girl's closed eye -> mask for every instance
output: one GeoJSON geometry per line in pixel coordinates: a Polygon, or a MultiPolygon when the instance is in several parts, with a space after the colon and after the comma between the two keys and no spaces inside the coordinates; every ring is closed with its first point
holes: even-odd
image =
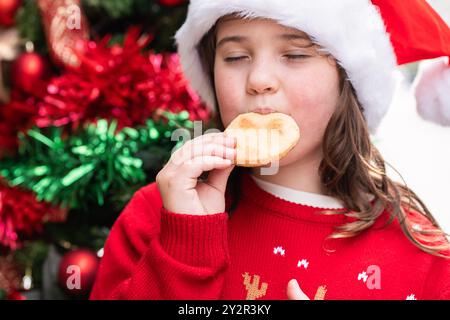
{"type": "Polygon", "coordinates": [[[305,59],[311,56],[305,55],[287,55],[284,57],[286,57],[290,60],[296,60],[305,59]]]}
{"type": "Polygon", "coordinates": [[[230,63],[242,60],[248,57],[243,56],[240,56],[238,57],[229,57],[224,59],[225,62],[229,62],[230,63]]]}
{"type": "MultiPolygon", "coordinates": [[[[283,56],[285,57],[289,60],[299,60],[309,58],[307,57],[311,57],[307,55],[287,55],[283,56]]],[[[225,62],[231,63],[243,60],[248,57],[244,56],[239,56],[237,57],[229,57],[224,59],[225,62]]]]}

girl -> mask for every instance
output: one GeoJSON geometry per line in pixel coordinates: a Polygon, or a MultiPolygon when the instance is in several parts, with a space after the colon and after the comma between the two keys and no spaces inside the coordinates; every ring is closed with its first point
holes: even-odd
{"type": "MultiPolygon", "coordinates": [[[[280,112],[288,114],[298,123],[301,133],[300,143],[279,163],[278,173],[264,176],[260,168],[244,169],[233,165],[236,141],[222,133],[206,134],[192,140],[176,151],[158,175],[156,181],[136,193],[111,230],[91,298],[100,299],[450,299],[450,247],[444,233],[423,203],[408,187],[387,178],[383,159],[371,142],[369,133],[375,131],[391,100],[393,89],[391,74],[396,62],[410,62],[416,51],[396,48],[396,37],[404,36],[389,27],[408,16],[387,1],[312,1],[300,0],[285,1],[237,0],[192,0],[186,22],[176,35],[178,49],[185,72],[192,85],[209,105],[217,108],[217,122],[222,132],[237,115],[247,112],[280,112]]],[[[424,1],[411,1],[409,12],[422,17],[421,22],[432,16],[435,25],[442,39],[450,34],[445,24],[424,1]]],[[[437,51],[433,48],[422,52],[421,58],[433,58],[437,51]]],[[[404,24],[412,28],[418,24],[404,24]]]]}

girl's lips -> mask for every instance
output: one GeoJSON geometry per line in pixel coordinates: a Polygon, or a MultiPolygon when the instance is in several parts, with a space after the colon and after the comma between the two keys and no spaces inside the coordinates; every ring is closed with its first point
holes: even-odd
{"type": "Polygon", "coordinates": [[[259,107],[251,111],[253,112],[263,114],[268,114],[277,112],[277,111],[269,107],[259,107]]]}

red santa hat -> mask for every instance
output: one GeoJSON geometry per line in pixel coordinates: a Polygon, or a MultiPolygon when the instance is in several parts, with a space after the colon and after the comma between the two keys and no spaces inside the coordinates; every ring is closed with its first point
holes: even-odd
{"type": "Polygon", "coordinates": [[[184,73],[191,85],[209,106],[215,109],[214,89],[207,73],[203,68],[198,51],[198,44],[220,17],[234,13],[244,18],[269,18],[285,26],[294,28],[306,32],[315,42],[323,47],[336,58],[338,62],[346,71],[364,111],[364,115],[370,131],[374,134],[391,104],[396,84],[394,74],[395,66],[427,59],[435,59],[421,67],[414,86],[419,113],[425,118],[444,125],[450,125],[450,70],[448,58],[450,54],[450,28],[425,0],[410,0],[406,3],[401,0],[272,0],[191,0],[185,22],[175,35],[175,39],[184,73]]]}

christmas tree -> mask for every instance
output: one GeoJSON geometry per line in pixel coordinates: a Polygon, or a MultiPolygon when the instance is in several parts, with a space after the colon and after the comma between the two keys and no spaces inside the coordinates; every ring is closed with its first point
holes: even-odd
{"type": "Polygon", "coordinates": [[[157,173],[182,141],[171,141],[172,134],[176,129],[192,130],[194,121],[202,121],[208,126],[213,126],[208,110],[184,79],[175,49],[173,36],[184,20],[188,4],[182,0],[11,0],[0,2],[0,251],[0,299],[86,299],[89,295],[105,242],[113,223],[136,190],[154,181],[157,173]]]}

